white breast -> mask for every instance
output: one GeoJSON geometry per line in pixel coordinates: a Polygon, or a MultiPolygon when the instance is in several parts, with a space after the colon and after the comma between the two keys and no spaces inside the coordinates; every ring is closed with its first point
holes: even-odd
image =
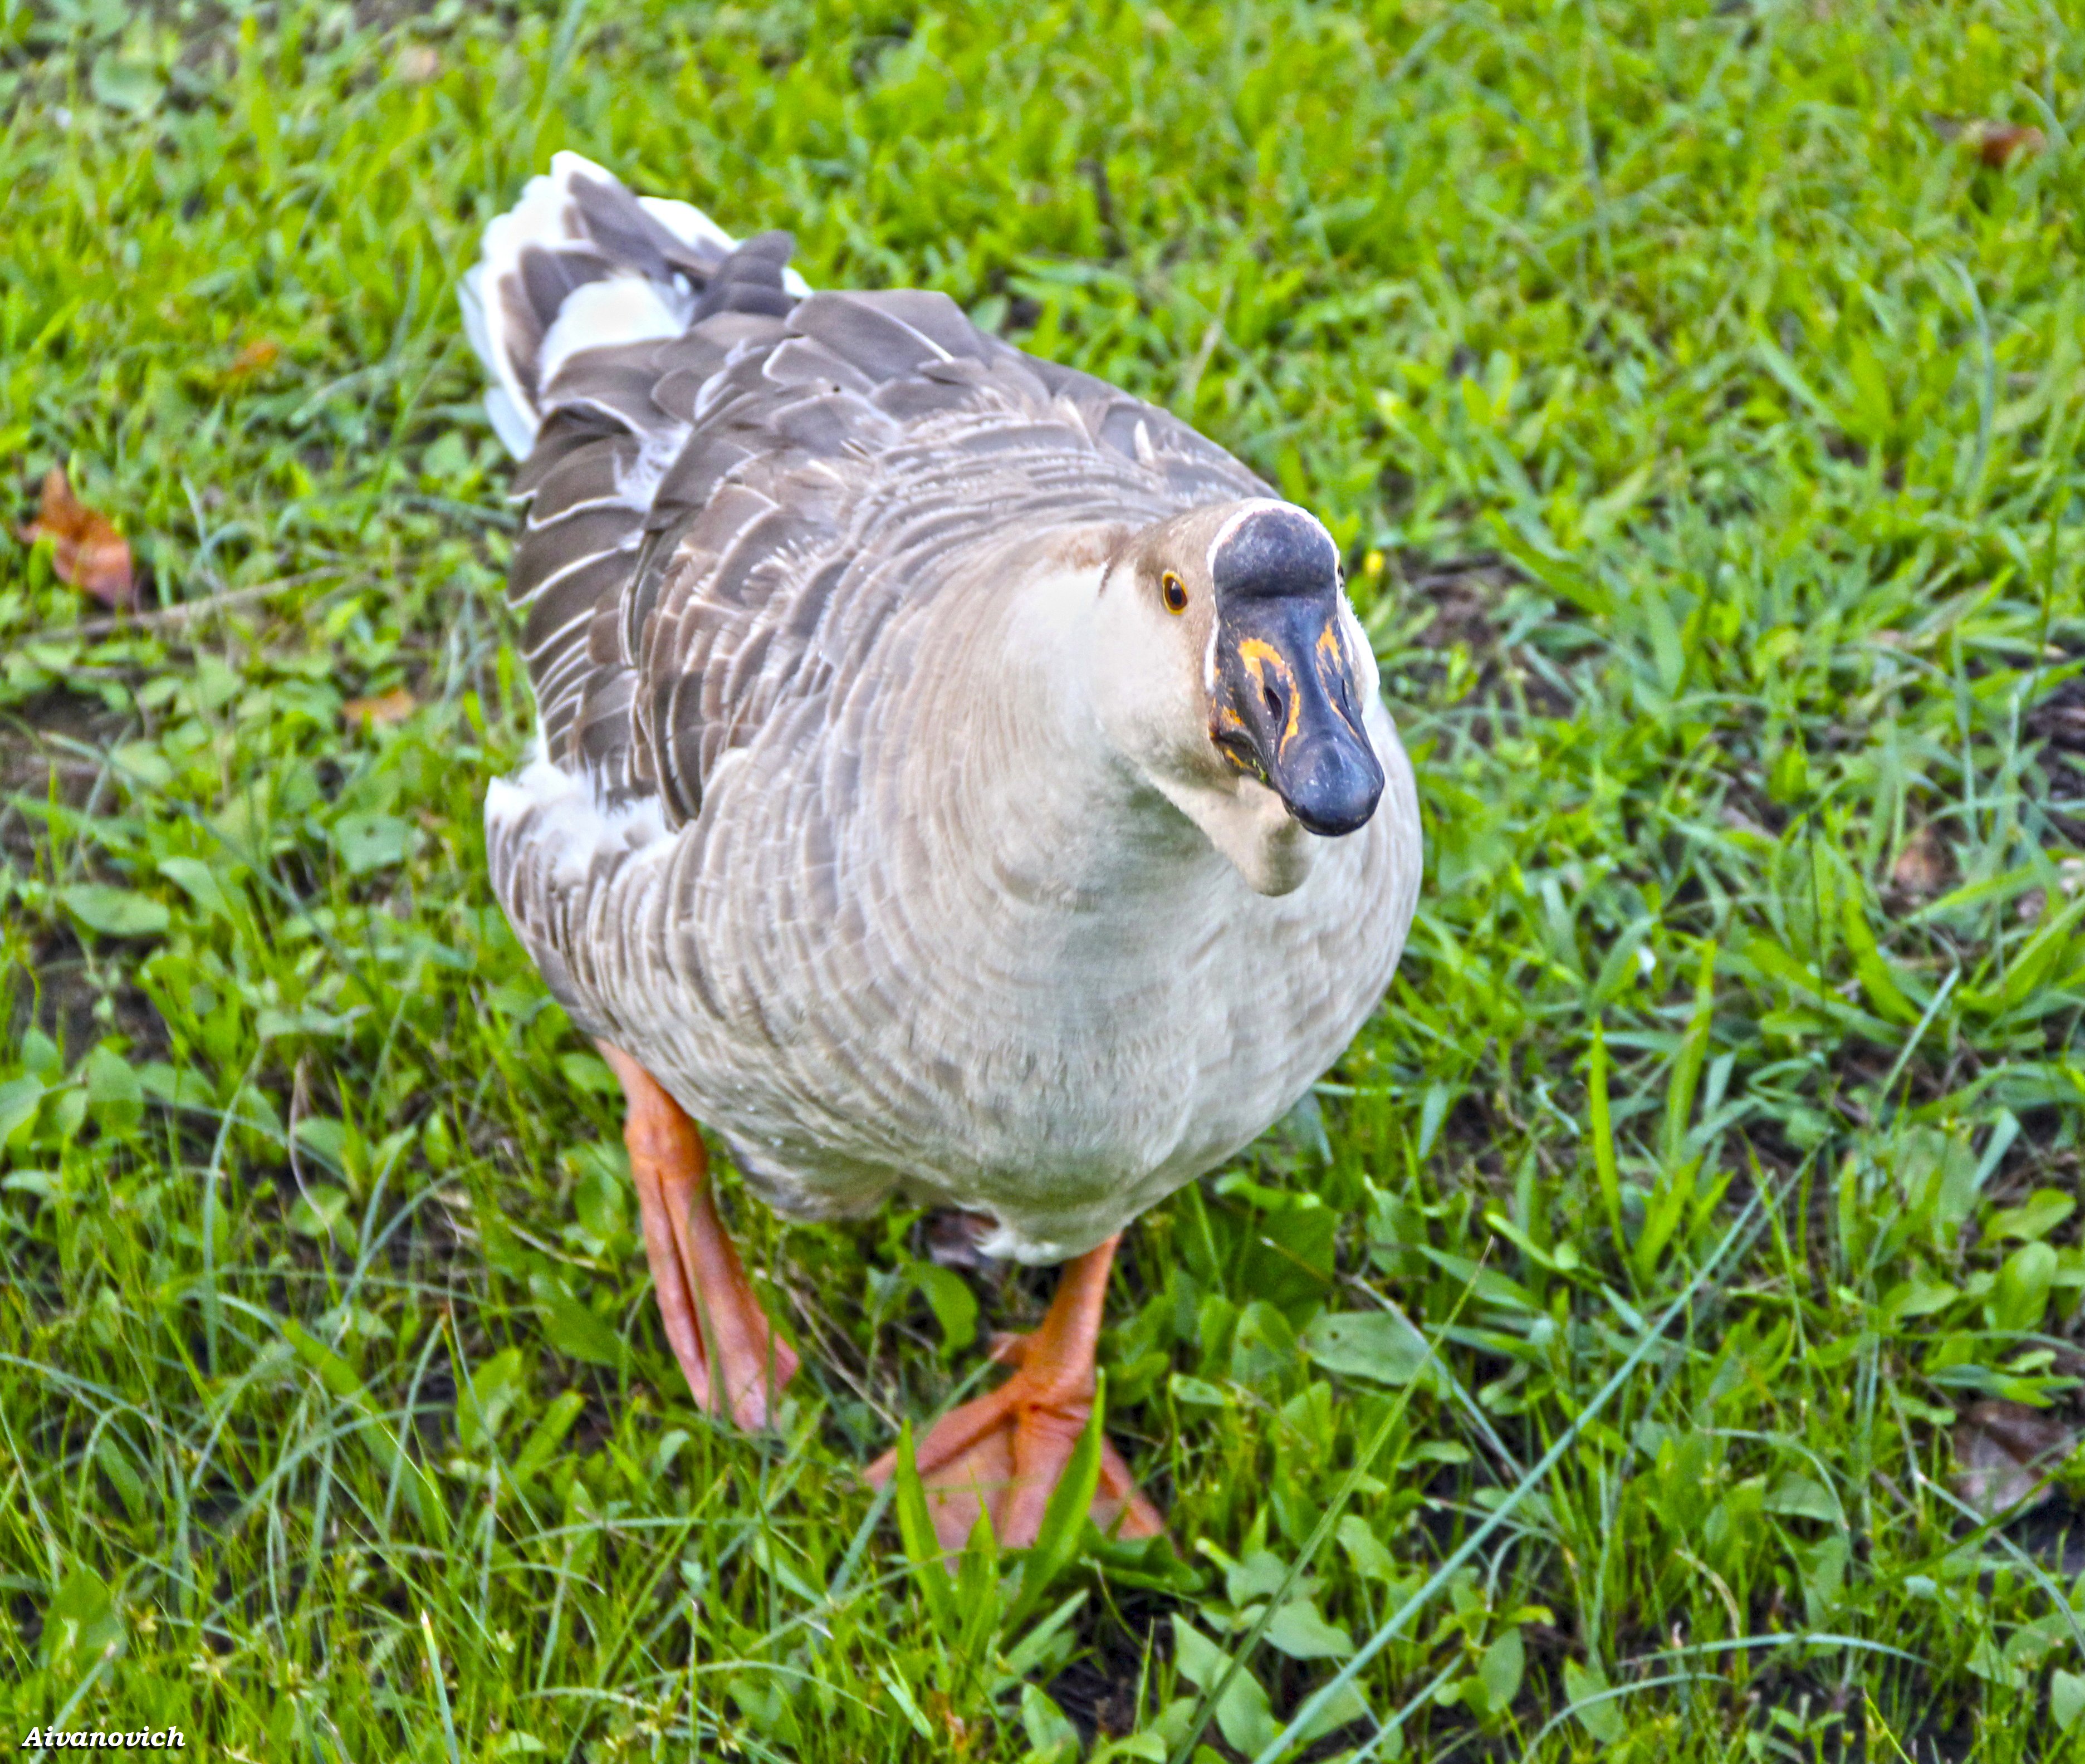
{"type": "MultiPolygon", "coordinates": [[[[1259,1135],[1337,1058],[1388,985],[1416,901],[1420,838],[1409,767],[1379,705],[1369,719],[1390,783],[1369,825],[1324,847],[1302,887],[1276,899],[1255,893],[1195,826],[1106,749],[1072,663],[1089,577],[1042,577],[1017,594],[1000,583],[969,608],[894,615],[861,700],[815,744],[781,723],[720,767],[699,820],[669,833],[558,806],[566,873],[587,872],[590,923],[614,943],[590,977],[605,1020],[694,1116],[722,1134],[755,1187],[783,1211],[812,1217],[860,1213],[897,1192],[995,1215],[992,1253],[1050,1262],[1082,1251],[1259,1135]]],[[[494,836],[546,822],[517,796],[488,809],[494,836]]]]}

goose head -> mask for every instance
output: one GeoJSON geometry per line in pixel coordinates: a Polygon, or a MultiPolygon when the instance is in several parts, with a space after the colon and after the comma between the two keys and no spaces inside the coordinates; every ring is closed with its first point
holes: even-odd
{"type": "Polygon", "coordinates": [[[1323,844],[1360,829],[1373,816],[1385,783],[1384,770],[1365,728],[1364,710],[1378,689],[1374,661],[1343,590],[1337,547],[1322,524],[1303,509],[1272,499],[1254,499],[1195,509],[1131,535],[1112,555],[1100,584],[1093,655],[1097,702],[1104,729],[1122,757],[1199,828],[1258,893],[1280,895],[1301,884],[1323,844]]]}

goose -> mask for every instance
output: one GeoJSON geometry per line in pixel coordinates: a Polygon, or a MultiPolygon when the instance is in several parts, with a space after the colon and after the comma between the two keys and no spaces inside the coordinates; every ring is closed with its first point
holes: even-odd
{"type": "MultiPolygon", "coordinates": [[[[996,1349],[1010,1376],[936,1423],[915,1451],[941,1543],[959,1549],[983,1516],[1002,1546],[1030,1546],[1092,1413],[1104,1295],[1120,1233],[1140,1214],[1247,1147],[1334,1063],[1387,989],[1415,908],[1422,851],[1414,784],[1326,527],[1180,420],[1093,377],[1021,353],[936,291],[813,291],[789,265],[788,233],[734,240],[687,202],[634,194],[599,165],[565,151],[488,227],[460,298],[523,511],[509,580],[540,722],[523,765],[487,788],[484,821],[492,887],[550,990],[615,1072],[662,1329],[701,1408],[749,1430],[766,1425],[800,1360],[762,1308],[711,1197],[701,1122],[761,1200],[796,1219],[857,1218],[894,1200],[981,1215],[987,1254],[1064,1268],[1042,1326],[996,1349]]],[[[1163,1529],[1119,1452],[1104,1440],[1093,1518],[1127,1538],[1163,1529]]]]}

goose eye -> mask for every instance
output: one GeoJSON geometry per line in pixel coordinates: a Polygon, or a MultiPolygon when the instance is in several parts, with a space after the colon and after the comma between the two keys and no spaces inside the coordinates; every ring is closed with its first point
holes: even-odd
{"type": "Polygon", "coordinates": [[[1184,613],[1188,601],[1187,592],[1181,576],[1168,570],[1161,576],[1161,595],[1167,609],[1176,615],[1184,613]]]}

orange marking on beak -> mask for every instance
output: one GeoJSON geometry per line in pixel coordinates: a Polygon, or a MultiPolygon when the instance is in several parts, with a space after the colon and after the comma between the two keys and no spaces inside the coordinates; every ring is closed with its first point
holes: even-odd
{"type": "Polygon", "coordinates": [[[1257,685],[1265,691],[1265,671],[1271,668],[1276,672],[1288,694],[1287,723],[1277,743],[1276,758],[1300,728],[1300,696],[1293,668],[1286,657],[1279,650],[1262,638],[1250,637],[1239,642],[1238,656],[1257,685]]]}

